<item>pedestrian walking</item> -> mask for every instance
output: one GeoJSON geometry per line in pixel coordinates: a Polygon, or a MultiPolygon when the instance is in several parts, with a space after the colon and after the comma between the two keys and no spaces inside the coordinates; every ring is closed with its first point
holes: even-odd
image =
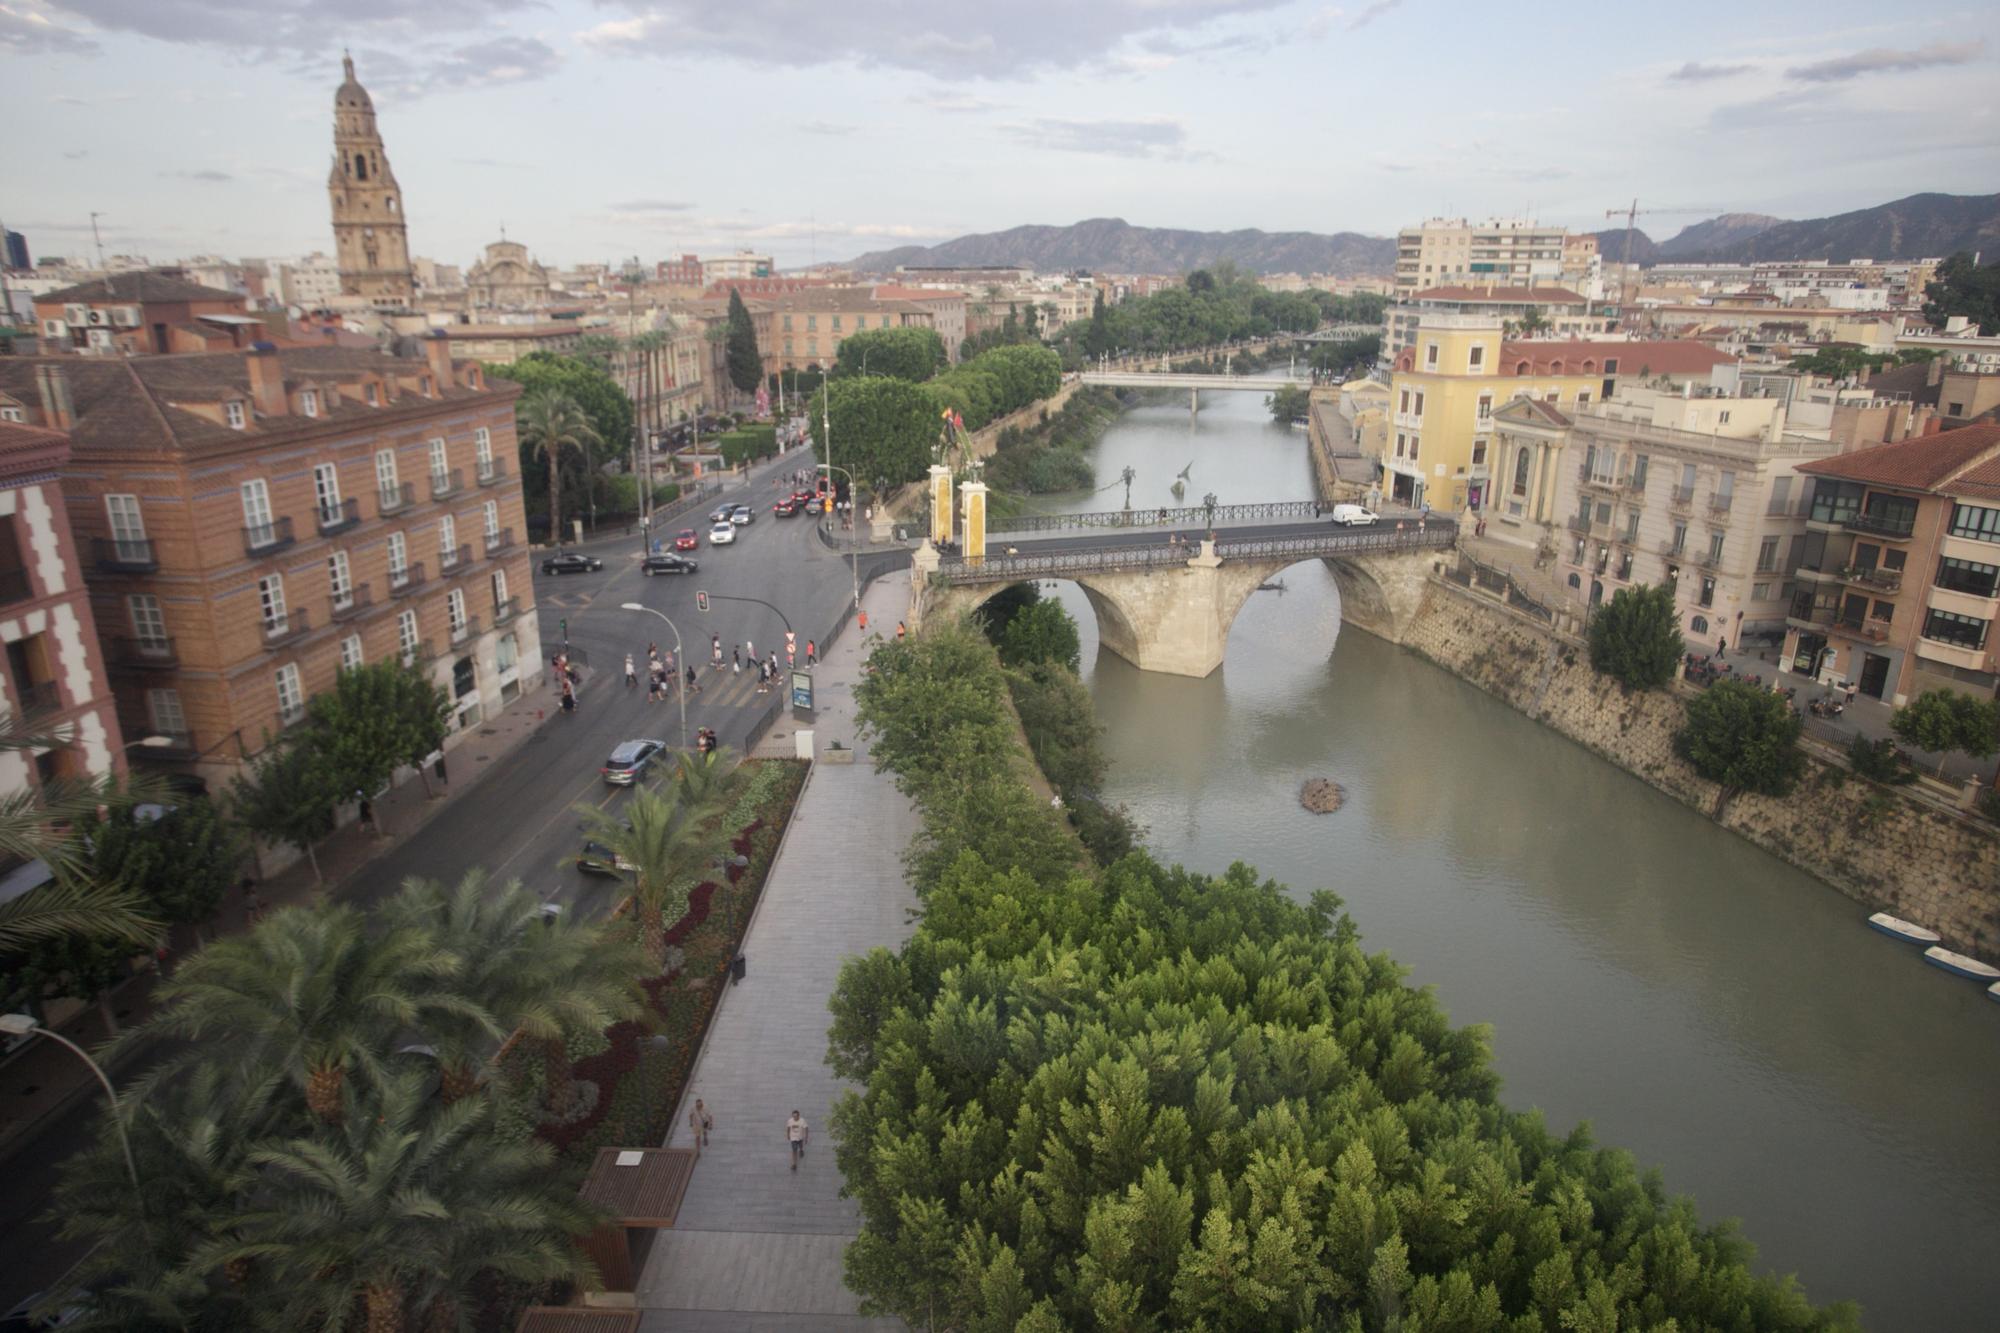
{"type": "Polygon", "coordinates": [[[907,635],[907,631],[905,623],[899,619],[897,626],[896,633],[896,640],[899,644],[904,641],[907,635]]]}
{"type": "Polygon", "coordinates": [[[754,642],[746,639],[744,646],[745,657],[754,662],[759,660],[754,648],[754,642]]]}
{"type": "Polygon", "coordinates": [[[735,674],[740,674],[742,670],[742,656],[740,647],[732,645],[732,654],[733,670],[735,674]]]}
{"type": "Polygon", "coordinates": [[[695,669],[690,665],[685,670],[685,688],[687,693],[697,694],[701,691],[697,679],[695,669]]]}
{"type": "Polygon", "coordinates": [[[629,653],[625,656],[624,663],[625,683],[629,689],[637,685],[637,676],[635,663],[633,655],[629,653]]]}
{"type": "Polygon", "coordinates": [[[773,649],[768,656],[768,662],[770,674],[773,680],[777,679],[778,669],[777,656],[773,649]]]}
{"type": "Polygon", "coordinates": [[[796,1171],[804,1153],[809,1134],[809,1127],[799,1110],[795,1108],[786,1124],[786,1137],[790,1146],[791,1170],[796,1171]]]}
{"type": "Polygon", "coordinates": [[[1717,658],[1726,656],[1727,642],[1726,637],[1719,636],[1717,643],[1717,658]]]}
{"type": "Polygon", "coordinates": [[[358,825],[373,835],[380,836],[379,825],[376,825],[372,803],[361,789],[357,789],[355,793],[358,810],[358,825]]]}
{"type": "Polygon", "coordinates": [[[689,1123],[695,1140],[699,1146],[706,1146],[713,1127],[713,1116],[705,1107],[702,1099],[698,1098],[689,1116],[689,1123]]]}
{"type": "Polygon", "coordinates": [[[712,636],[712,664],[715,668],[720,669],[722,658],[722,650],[718,633],[712,636]]]}
{"type": "Polygon", "coordinates": [[[866,609],[864,608],[857,611],[857,620],[860,633],[865,636],[867,631],[868,621],[866,609]]]}
{"type": "Polygon", "coordinates": [[[246,876],[240,881],[245,913],[246,922],[251,925],[255,925],[262,919],[264,908],[263,901],[250,877],[246,876]]]}
{"type": "Polygon", "coordinates": [[[816,666],[817,655],[816,652],[816,640],[809,639],[807,647],[807,664],[809,668],[816,666]]]}

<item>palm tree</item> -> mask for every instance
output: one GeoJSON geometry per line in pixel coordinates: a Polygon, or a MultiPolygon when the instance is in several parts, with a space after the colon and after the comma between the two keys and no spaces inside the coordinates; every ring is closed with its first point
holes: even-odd
{"type": "MultiPolygon", "coordinates": [[[[401,1032],[433,1022],[485,1028],[497,1038],[501,1031],[482,1007],[447,985],[464,961],[435,940],[433,932],[403,924],[371,936],[360,913],[345,907],[290,908],[266,919],[248,934],[221,939],[189,958],[158,993],[159,1013],[137,1036],[229,1041],[248,1067],[277,1071],[300,1090],[313,1117],[326,1124],[342,1121],[351,1071],[374,1085],[390,1077],[387,1055],[401,1032]]],[[[201,1055],[199,1047],[164,1063],[152,1078],[162,1078],[201,1055]]]]}
{"type": "Polygon", "coordinates": [[[284,1327],[348,1328],[358,1312],[368,1333],[399,1333],[408,1327],[464,1327],[475,1281],[483,1271],[529,1283],[592,1278],[573,1242],[600,1220],[575,1198],[575,1177],[559,1168],[548,1145],[497,1133],[493,1100],[479,1097],[439,1106],[424,1075],[405,1071],[369,1088],[357,1101],[357,1113],[339,1126],[254,1148],[247,1156],[263,1177],[255,1203],[229,1220],[223,1234],[196,1249],[190,1264],[207,1272],[246,1258],[284,1278],[284,1327]]]}
{"type": "Polygon", "coordinates": [[[517,427],[520,438],[532,457],[545,458],[548,471],[551,541],[560,545],[560,460],[563,449],[580,450],[588,460],[590,449],[601,445],[602,441],[582,408],[572,396],[552,387],[541,387],[524,394],[517,405],[517,427]]]}
{"type": "Polygon", "coordinates": [[[739,757],[725,745],[705,754],[689,751],[676,752],[676,766],[671,779],[683,803],[693,808],[721,809],[741,783],[743,773],[738,764],[739,757]]]}
{"type": "MultiPolygon", "coordinates": [[[[96,822],[108,805],[156,798],[154,786],[136,780],[124,794],[108,779],[59,779],[16,789],[0,797],[0,862],[43,862],[54,876],[47,884],[0,904],[0,954],[40,941],[80,934],[110,936],[139,946],[156,938],[163,924],[146,914],[144,899],[126,887],[93,878],[87,846],[73,831],[96,822]]],[[[33,733],[14,723],[0,724],[0,753],[26,754],[65,748],[73,742],[69,734],[33,733]]]]}
{"type": "Polygon", "coordinates": [[[643,1000],[635,981],[652,970],[635,942],[601,924],[583,924],[569,914],[548,918],[538,897],[515,880],[493,890],[483,869],[473,869],[451,889],[432,881],[410,879],[382,911],[391,929],[430,928],[438,944],[458,956],[462,965],[441,982],[475,1008],[467,1012],[437,1011],[422,1024],[441,1066],[440,1096],[451,1103],[474,1093],[498,1033],[516,1033],[542,1047],[552,1103],[567,1107],[570,1081],[569,1034],[599,1030],[643,1013],[643,1000]]]}
{"type": "Polygon", "coordinates": [[[697,876],[711,863],[723,844],[708,824],[712,808],[685,802],[677,786],[664,792],[652,787],[639,787],[624,808],[622,820],[594,806],[579,806],[589,837],[609,848],[622,863],[631,866],[632,896],[646,952],[656,966],[664,965],[666,954],[666,927],[685,911],[688,895],[697,876]]]}

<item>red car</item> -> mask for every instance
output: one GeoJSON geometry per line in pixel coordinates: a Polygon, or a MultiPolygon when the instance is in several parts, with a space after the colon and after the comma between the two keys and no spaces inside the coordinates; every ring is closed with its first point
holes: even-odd
{"type": "Polygon", "coordinates": [[[799,511],[799,506],[793,499],[787,498],[780,500],[773,505],[773,514],[780,517],[794,516],[799,511]]]}
{"type": "Polygon", "coordinates": [[[790,497],[791,502],[796,506],[802,506],[815,497],[816,492],[802,489],[794,491],[790,497]]]}
{"type": "Polygon", "coordinates": [[[682,529],[677,535],[674,542],[674,546],[677,551],[687,551],[699,549],[699,540],[696,533],[693,529],[682,529]]]}

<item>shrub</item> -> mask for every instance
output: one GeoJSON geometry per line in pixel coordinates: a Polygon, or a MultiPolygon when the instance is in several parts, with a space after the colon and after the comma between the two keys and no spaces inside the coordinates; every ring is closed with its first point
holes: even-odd
{"type": "Polygon", "coordinates": [[[1908,765],[1905,757],[1890,739],[1871,740],[1857,735],[1850,744],[1848,752],[1851,766],[1855,774],[1873,781],[1889,785],[1900,785],[1914,782],[1916,774],[1908,765]]]}
{"type": "Polygon", "coordinates": [[[1609,603],[1599,608],[1590,621],[1588,640],[1592,669],[1611,676],[1630,688],[1643,690],[1663,688],[1673,679],[1685,651],[1672,590],[1663,586],[1638,585],[1617,590],[1609,603]]]}

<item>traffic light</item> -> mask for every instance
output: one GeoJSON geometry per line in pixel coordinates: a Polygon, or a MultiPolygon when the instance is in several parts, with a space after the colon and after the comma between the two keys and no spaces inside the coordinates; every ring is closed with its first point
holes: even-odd
{"type": "Polygon", "coordinates": [[[696,603],[699,612],[704,613],[708,612],[709,608],[709,602],[708,595],[705,590],[698,590],[696,594],[696,603]]]}
{"type": "Polygon", "coordinates": [[[565,616],[559,620],[560,629],[562,640],[566,645],[568,641],[567,632],[567,621],[565,616]]]}

